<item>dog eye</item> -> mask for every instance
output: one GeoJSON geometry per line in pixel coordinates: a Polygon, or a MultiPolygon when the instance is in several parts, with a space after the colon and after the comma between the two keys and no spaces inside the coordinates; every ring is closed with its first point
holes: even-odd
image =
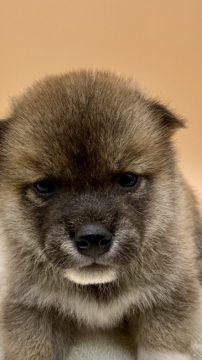
{"type": "Polygon", "coordinates": [[[133,188],[137,185],[138,181],[138,176],[139,175],[135,174],[129,172],[127,173],[122,174],[119,178],[118,183],[121,187],[128,188],[133,188]]]}
{"type": "Polygon", "coordinates": [[[55,187],[54,185],[51,181],[44,179],[45,180],[41,180],[33,184],[33,185],[35,189],[39,194],[46,195],[53,193],[55,191],[55,187]]]}

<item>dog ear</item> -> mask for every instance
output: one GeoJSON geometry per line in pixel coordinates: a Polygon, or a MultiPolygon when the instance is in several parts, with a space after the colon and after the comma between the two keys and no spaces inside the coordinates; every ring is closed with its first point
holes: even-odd
{"type": "Polygon", "coordinates": [[[180,128],[185,128],[185,121],[177,116],[171,111],[169,110],[163,105],[155,101],[151,103],[151,109],[155,117],[159,119],[160,121],[160,126],[164,128],[170,136],[174,134],[176,130],[177,130],[180,128]]]}

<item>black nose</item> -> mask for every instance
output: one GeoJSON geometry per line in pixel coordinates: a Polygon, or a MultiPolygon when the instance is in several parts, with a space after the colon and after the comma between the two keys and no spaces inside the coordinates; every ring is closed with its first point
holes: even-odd
{"type": "Polygon", "coordinates": [[[78,251],[82,254],[90,256],[94,258],[94,259],[99,255],[103,254],[108,251],[111,245],[112,237],[112,235],[107,228],[100,224],[88,224],[90,225],[85,225],[81,227],[75,235],[75,241],[78,251]]]}

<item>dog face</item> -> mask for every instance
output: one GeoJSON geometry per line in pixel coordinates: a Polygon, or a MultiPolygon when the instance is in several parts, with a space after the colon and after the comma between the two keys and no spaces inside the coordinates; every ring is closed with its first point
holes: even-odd
{"type": "Polygon", "coordinates": [[[1,157],[1,201],[4,205],[1,209],[1,215],[10,246],[13,252],[21,253],[22,261],[38,262],[43,266],[50,266],[63,277],[75,283],[84,284],[94,284],[133,279],[137,285],[152,284],[158,275],[169,273],[174,261],[177,245],[172,236],[176,226],[177,192],[177,183],[178,179],[170,137],[175,129],[183,126],[182,122],[160,105],[146,98],[131,81],[122,79],[115,75],[102,72],[88,72],[82,71],[61,76],[48,78],[30,88],[14,102],[10,118],[2,122],[1,157]]]}

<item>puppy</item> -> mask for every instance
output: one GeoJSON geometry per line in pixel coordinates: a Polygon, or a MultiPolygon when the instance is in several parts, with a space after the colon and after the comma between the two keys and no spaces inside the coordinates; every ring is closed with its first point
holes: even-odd
{"type": "Polygon", "coordinates": [[[133,81],[105,72],[78,71],[60,76],[51,76],[35,84],[13,101],[12,109],[9,117],[1,122],[0,187],[1,247],[6,275],[4,279],[2,307],[3,318],[2,322],[3,360],[66,360],[75,338],[79,332],[108,332],[111,337],[116,331],[126,334],[132,357],[139,360],[188,360],[197,321],[199,305],[201,254],[201,221],[194,196],[179,172],[171,139],[176,129],[184,127],[183,121],[179,119],[162,105],[144,95],[133,81]]]}

